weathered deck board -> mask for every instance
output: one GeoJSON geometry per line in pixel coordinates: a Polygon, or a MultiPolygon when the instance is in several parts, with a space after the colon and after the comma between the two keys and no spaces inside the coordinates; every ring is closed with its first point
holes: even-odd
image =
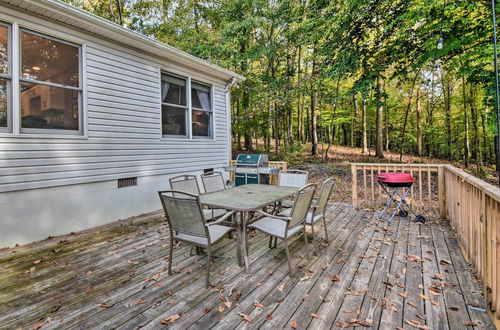
{"type": "Polygon", "coordinates": [[[322,226],[316,228],[322,240],[318,255],[314,257],[312,244],[307,258],[302,234],[290,240],[290,250],[296,271],[289,275],[282,243],[274,249],[268,249],[268,238],[259,233],[251,234],[249,251],[251,275],[246,275],[243,268],[237,266],[234,240],[227,239],[216,245],[211,277],[212,289],[204,289],[206,256],[190,255],[190,246],[182,244],[174,252],[174,275],[168,276],[166,271],[169,239],[165,222],[155,218],[121,222],[113,226],[106,226],[65,237],[58,237],[24,247],[0,251],[0,328],[27,328],[41,322],[44,328],[87,328],[154,329],[162,326],[160,320],[179,313],[180,318],[168,326],[175,329],[227,329],[290,328],[293,324],[298,329],[331,329],[369,326],[380,329],[415,328],[409,323],[416,322],[431,329],[462,329],[472,322],[479,328],[494,328],[486,313],[469,309],[466,304],[484,306],[480,288],[459,250],[455,236],[446,222],[434,221],[422,226],[408,218],[397,218],[391,223],[379,220],[372,211],[355,210],[348,204],[333,203],[328,211],[329,244],[324,243],[322,226]],[[242,315],[248,315],[251,323],[244,320],[242,315]]]}

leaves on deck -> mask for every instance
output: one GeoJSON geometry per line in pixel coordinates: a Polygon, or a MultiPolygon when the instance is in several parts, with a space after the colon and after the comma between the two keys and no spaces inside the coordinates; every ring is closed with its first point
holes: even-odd
{"type": "Polygon", "coordinates": [[[99,307],[104,308],[110,308],[111,306],[105,303],[103,303],[99,305],[99,307]]]}
{"type": "Polygon", "coordinates": [[[321,318],[318,314],[312,313],[309,315],[314,318],[321,319],[321,318]]]}
{"type": "Polygon", "coordinates": [[[237,312],[238,315],[242,316],[243,320],[247,322],[251,323],[252,321],[247,315],[241,312],[237,312]]]}
{"type": "Polygon", "coordinates": [[[283,282],[281,285],[277,286],[277,290],[281,292],[285,291],[284,290],[284,288],[285,284],[283,282]]]}
{"type": "Polygon", "coordinates": [[[43,261],[43,258],[39,258],[41,259],[38,259],[34,261],[33,260],[33,264],[36,264],[34,265],[39,264],[43,261]]]}
{"type": "Polygon", "coordinates": [[[477,326],[479,325],[475,322],[465,322],[464,324],[467,326],[477,326]]]}
{"type": "Polygon", "coordinates": [[[333,282],[337,282],[341,281],[341,279],[339,275],[335,274],[333,276],[332,274],[330,278],[333,282]]]}
{"type": "Polygon", "coordinates": [[[147,303],[147,300],[143,299],[137,299],[139,300],[135,300],[132,304],[133,305],[139,305],[147,303]]]}
{"type": "Polygon", "coordinates": [[[266,307],[260,303],[254,303],[253,305],[258,308],[263,309],[266,307]]]}
{"type": "Polygon", "coordinates": [[[294,319],[291,323],[291,327],[294,329],[296,329],[298,325],[296,321],[294,319]]]}
{"type": "Polygon", "coordinates": [[[161,320],[160,323],[163,324],[170,324],[172,323],[181,317],[180,314],[175,314],[161,320]]]}

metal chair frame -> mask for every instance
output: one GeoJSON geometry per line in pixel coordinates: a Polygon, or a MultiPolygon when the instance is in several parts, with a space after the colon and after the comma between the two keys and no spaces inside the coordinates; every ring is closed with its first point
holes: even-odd
{"type": "Polygon", "coordinates": [[[213,171],[211,172],[205,173],[201,175],[201,178],[205,192],[206,193],[208,193],[227,189],[227,187],[224,181],[224,178],[221,172],[213,171]],[[209,190],[208,187],[208,180],[213,178],[218,177],[219,177],[223,188],[222,189],[214,190],[209,190]]]}
{"type": "Polygon", "coordinates": [[[315,249],[315,254],[318,255],[318,248],[317,241],[315,236],[314,225],[317,221],[323,220],[323,224],[325,232],[325,238],[327,242],[329,241],[326,220],[326,207],[330,198],[333,188],[334,178],[329,178],[322,183],[321,190],[314,204],[311,208],[310,216],[311,218],[311,222],[310,224],[312,233],[312,237],[315,249]],[[317,215],[321,215],[321,217],[316,220],[317,215]]]}
{"type": "MultiPolygon", "coordinates": [[[[249,226],[250,228],[254,228],[270,236],[270,243],[273,237],[275,238],[275,245],[278,238],[284,241],[285,249],[289,271],[292,272],[292,268],[289,250],[288,235],[289,230],[302,225],[307,256],[309,257],[309,246],[306,231],[305,223],[316,188],[316,184],[309,184],[298,191],[295,195],[293,205],[289,216],[279,216],[271,214],[259,210],[255,212],[264,216],[264,218],[258,220],[249,226]],[[263,220],[267,217],[268,218],[277,219],[285,222],[285,229],[282,237],[277,233],[264,232],[254,225],[263,220]],[[296,207],[303,202],[303,198],[305,202],[303,210],[296,207]]],[[[299,233],[301,231],[297,231],[294,235],[299,233]]]]}
{"type": "MultiPolygon", "coordinates": [[[[207,262],[206,287],[207,289],[209,285],[210,268],[212,249],[212,245],[222,239],[224,235],[212,243],[209,227],[220,223],[224,221],[229,217],[233,215],[234,212],[229,212],[217,220],[209,223],[206,220],[203,211],[202,204],[200,203],[199,196],[180,191],[170,190],[158,192],[164,211],[166,219],[169,225],[170,239],[168,274],[172,275],[173,250],[174,240],[183,241],[190,244],[207,249],[207,262]],[[181,232],[188,235],[207,239],[207,244],[198,243],[191,240],[179,238],[178,235],[179,231],[175,229],[176,227],[174,223],[175,222],[169,215],[168,207],[165,204],[165,198],[178,201],[187,200],[191,201],[195,200],[198,206],[200,219],[205,230],[205,235],[201,235],[197,233],[184,230],[181,232]],[[170,194],[173,196],[166,196],[166,194],[170,194]],[[177,197],[182,196],[184,197],[177,197]]],[[[229,230],[235,230],[232,228],[228,227],[229,230]]]]}

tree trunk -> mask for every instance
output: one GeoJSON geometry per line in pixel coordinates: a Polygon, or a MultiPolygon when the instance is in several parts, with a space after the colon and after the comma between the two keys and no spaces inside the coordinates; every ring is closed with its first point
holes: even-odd
{"type": "Polygon", "coordinates": [[[317,124],[316,112],[317,92],[315,84],[316,68],[316,61],[315,54],[316,50],[314,45],[313,52],[312,68],[311,75],[311,106],[310,110],[311,122],[311,145],[312,143],[311,155],[313,156],[317,155],[318,151],[317,149],[318,147],[317,124]]]}
{"type": "Polygon", "coordinates": [[[467,111],[467,107],[466,86],[465,78],[466,77],[462,76],[462,84],[463,100],[463,104],[464,126],[464,160],[466,169],[469,165],[470,161],[469,131],[469,127],[467,111]]]}
{"type": "Polygon", "coordinates": [[[448,146],[448,159],[452,161],[453,155],[452,137],[451,122],[451,94],[452,92],[451,87],[451,83],[449,82],[444,83],[444,79],[442,79],[444,87],[443,94],[445,106],[445,121],[447,138],[448,146]]]}
{"type": "Polygon", "coordinates": [[[469,100],[471,112],[471,116],[473,128],[473,144],[472,155],[476,163],[478,171],[482,164],[482,158],[481,153],[479,133],[478,122],[478,112],[476,107],[475,98],[474,87],[470,84],[470,98],[469,100]]]}
{"type": "Polygon", "coordinates": [[[487,142],[486,121],[486,117],[484,112],[481,112],[481,120],[482,130],[483,156],[483,162],[486,164],[490,163],[489,162],[489,155],[487,142]]]}
{"type": "Polygon", "coordinates": [[[353,112],[351,116],[350,143],[350,147],[353,148],[355,144],[354,140],[355,132],[355,126],[358,110],[358,105],[356,95],[356,93],[353,93],[353,112]]]}
{"type": "Polygon", "coordinates": [[[364,154],[368,154],[368,147],[367,128],[367,105],[366,100],[363,95],[362,102],[362,153],[364,154]]]}
{"type": "Polygon", "coordinates": [[[419,157],[422,156],[422,139],[423,137],[422,132],[421,121],[422,113],[420,97],[420,88],[417,88],[416,95],[416,144],[417,154],[419,157]]]}
{"type": "Polygon", "coordinates": [[[377,106],[376,117],[376,152],[375,156],[380,158],[384,158],[383,147],[383,111],[384,109],[382,99],[383,87],[383,83],[381,75],[379,74],[376,79],[377,88],[376,99],[377,106]]]}

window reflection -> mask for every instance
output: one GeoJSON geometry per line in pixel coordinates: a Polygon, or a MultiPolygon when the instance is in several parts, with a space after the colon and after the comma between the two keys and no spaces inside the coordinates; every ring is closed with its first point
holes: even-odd
{"type": "Polygon", "coordinates": [[[0,74],[4,74],[8,73],[8,27],[1,25],[0,26],[0,74]]]}
{"type": "Polygon", "coordinates": [[[192,112],[192,132],[193,136],[198,136],[209,137],[210,135],[210,130],[211,114],[212,113],[204,111],[194,110],[192,112]]]}
{"type": "Polygon", "coordinates": [[[175,107],[166,105],[162,105],[162,131],[164,135],[177,135],[186,136],[186,109],[184,108],[175,107]]]}
{"type": "Polygon", "coordinates": [[[8,106],[7,101],[8,95],[7,84],[7,80],[5,79],[0,79],[0,127],[7,127],[7,112],[8,106]]]}
{"type": "Polygon", "coordinates": [[[23,31],[21,34],[22,52],[22,78],[27,79],[54,83],[67,86],[79,87],[79,48],[68,44],[23,31]]]}
{"type": "Polygon", "coordinates": [[[21,83],[21,111],[22,121],[21,123],[23,128],[33,128],[56,129],[75,130],[79,130],[79,119],[78,104],[79,92],[75,90],[30,83],[21,83]]]}
{"type": "Polygon", "coordinates": [[[162,103],[174,104],[179,105],[186,105],[186,80],[174,76],[166,75],[162,75],[162,103]]]}
{"type": "Polygon", "coordinates": [[[21,35],[21,114],[21,128],[28,128],[70,130],[79,130],[79,100],[81,91],[79,84],[79,47],[22,30],[21,35]]]}

